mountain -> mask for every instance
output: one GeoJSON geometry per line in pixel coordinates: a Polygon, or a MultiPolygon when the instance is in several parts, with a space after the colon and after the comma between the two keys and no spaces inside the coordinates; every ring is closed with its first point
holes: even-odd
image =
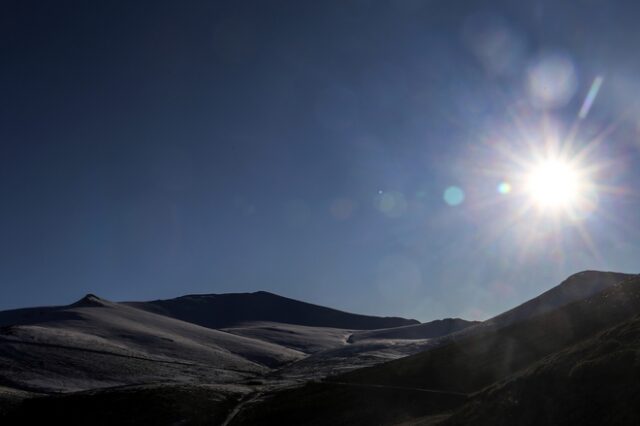
{"type": "Polygon", "coordinates": [[[277,367],[304,357],[304,353],[275,344],[207,328],[88,295],[76,303],[61,307],[23,309],[0,312],[0,384],[20,389],[51,392],[81,390],[129,384],[159,382],[192,382],[219,383],[236,382],[263,374],[277,367]]]}
{"type": "Polygon", "coordinates": [[[269,322],[251,322],[235,327],[220,329],[232,334],[273,343],[302,352],[306,354],[311,354],[347,345],[349,337],[353,334],[353,330],[340,329],[321,327],[315,327],[269,322]]]}
{"type": "MultiPolygon", "coordinates": [[[[79,391],[116,386],[151,383],[238,383],[259,378],[318,352],[327,351],[349,345],[348,338],[354,331],[342,327],[351,326],[372,327],[376,325],[411,324],[417,321],[398,318],[384,318],[352,314],[289,299],[264,292],[248,294],[187,296],[165,301],[116,303],[91,294],[68,306],[29,308],[0,312],[0,385],[36,392],[58,392],[79,391]],[[336,328],[301,325],[295,323],[330,324],[341,326],[336,328]],[[288,323],[253,321],[259,318],[277,319],[288,323]],[[214,325],[236,326],[214,330],[214,325]]],[[[386,357],[369,358],[367,365],[390,359],[386,357]]],[[[303,380],[299,375],[290,374],[287,379],[303,380]]]]}
{"type": "Polygon", "coordinates": [[[349,342],[353,343],[366,340],[403,339],[407,340],[430,339],[445,336],[465,329],[473,325],[480,324],[480,321],[469,321],[458,318],[445,318],[447,319],[437,320],[421,324],[386,329],[354,332],[349,338],[349,342]]]}
{"type": "Polygon", "coordinates": [[[508,325],[512,323],[539,315],[572,302],[577,301],[598,293],[619,283],[627,279],[634,277],[635,275],[622,273],[587,270],[572,275],[558,285],[536,297],[512,309],[498,315],[484,322],[484,326],[494,325],[499,327],[508,325]]]}
{"type": "Polygon", "coordinates": [[[145,302],[127,302],[129,306],[178,319],[210,328],[228,328],[248,322],[262,321],[301,325],[306,326],[361,330],[381,329],[415,324],[419,321],[395,317],[379,317],[354,314],[292,299],[263,291],[251,293],[238,293],[182,296],[174,299],[145,302]]]}
{"type": "Polygon", "coordinates": [[[346,345],[336,345],[311,354],[307,357],[285,366],[279,369],[279,374],[284,377],[303,379],[318,379],[401,358],[423,351],[432,346],[441,338],[477,324],[476,322],[459,319],[436,320],[422,324],[379,330],[353,331],[346,336],[346,345]]]}
{"type": "MultiPolygon", "coordinates": [[[[262,292],[250,294],[187,296],[167,301],[115,303],[91,294],[67,306],[31,308],[0,312],[0,417],[36,422],[55,419],[68,424],[138,424],[148,422],[156,424],[218,424],[256,390],[270,391],[338,371],[344,371],[393,359],[417,352],[428,339],[426,335],[390,337],[391,328],[380,329],[385,339],[349,339],[360,330],[295,324],[305,323],[368,327],[418,323],[398,318],[383,318],[351,314],[262,292]],[[256,321],[256,318],[274,318],[290,322],[256,321]],[[209,327],[223,324],[229,326],[217,330],[209,327]],[[188,320],[208,325],[204,327],[188,320]]],[[[447,320],[424,324],[432,337],[472,323],[458,319],[453,324],[447,320]]]]}
{"type": "MultiPolygon", "coordinates": [[[[431,350],[381,365],[355,371],[344,376],[340,380],[362,383],[409,386],[467,393],[476,391],[509,375],[552,353],[574,344],[624,320],[640,312],[640,278],[636,276],[624,276],[624,280],[593,295],[531,317],[518,316],[523,319],[496,330],[479,328],[479,331],[431,350]]],[[[569,285],[566,281],[559,286],[578,285],[578,280],[571,280],[569,285]]],[[[604,280],[608,280],[610,274],[603,274],[604,280]]],[[[509,315],[519,314],[516,309],[509,315]]],[[[589,283],[593,280],[593,275],[589,275],[589,283]]],[[[532,306],[528,303],[520,306],[532,306]]]]}
{"type": "Polygon", "coordinates": [[[374,318],[340,312],[269,294],[192,296],[157,302],[115,303],[90,295],[70,306],[0,312],[0,421],[63,421],[68,424],[219,424],[224,426],[297,424],[304,425],[427,425],[456,426],[466,424],[636,424],[639,410],[634,407],[640,395],[637,384],[640,341],[640,276],[590,271],[571,276],[553,289],[483,323],[449,319],[390,328],[360,330],[325,326],[337,317],[343,322],[374,318]],[[227,308],[214,309],[221,299],[236,301],[237,312],[227,308]],[[275,308],[292,302],[293,312],[277,312],[275,308]],[[294,310],[299,306],[311,306],[312,316],[294,310]],[[255,296],[267,301],[265,309],[255,305],[255,296]],[[270,315],[290,321],[256,320],[270,315]],[[324,326],[297,324],[307,320],[324,326]],[[212,324],[226,324],[225,328],[211,329],[212,324]],[[25,391],[46,393],[41,397],[25,391]]]}
{"type": "Polygon", "coordinates": [[[430,348],[446,343],[453,339],[461,338],[475,333],[498,329],[519,321],[539,315],[572,302],[586,298],[635,275],[632,274],[593,271],[582,271],[569,277],[558,285],[514,308],[482,322],[450,318],[419,324],[397,327],[387,330],[371,330],[355,332],[349,338],[349,342],[383,339],[433,339],[429,344],[430,348]]]}
{"type": "MultiPolygon", "coordinates": [[[[456,334],[455,338],[444,338],[440,344],[420,353],[374,366],[331,377],[322,382],[309,384],[301,388],[272,394],[263,401],[244,410],[237,424],[252,424],[259,420],[262,425],[285,424],[291,421],[301,424],[410,424],[417,419],[422,419],[425,425],[443,421],[460,406],[466,406],[467,398],[473,393],[512,377],[547,357],[552,357],[640,314],[640,277],[633,275],[621,275],[622,281],[612,285],[609,273],[602,273],[602,281],[597,284],[599,272],[573,276],[555,289],[540,296],[546,303],[535,299],[522,305],[522,309],[509,311],[503,327],[478,325],[470,327],[456,334]],[[584,279],[588,288],[584,291],[567,291],[567,286],[579,286],[580,279],[584,279]],[[590,293],[587,297],[573,301],[567,294],[577,297],[590,293]],[[380,399],[381,403],[367,404],[364,394],[372,401],[380,399]],[[560,301],[551,300],[553,295],[559,295],[560,301]],[[603,288],[599,293],[591,294],[596,288],[603,288]]],[[[492,424],[491,419],[501,414],[499,408],[481,413],[489,419],[485,424],[492,424]]],[[[547,397],[540,394],[537,406],[531,403],[531,409],[540,409],[541,400],[547,397]]],[[[602,344],[597,350],[605,354],[611,347],[602,344]]],[[[501,395],[506,401],[511,395],[506,392],[501,395]]],[[[494,407],[499,407],[498,398],[494,407]]]]}
{"type": "Polygon", "coordinates": [[[522,372],[504,381],[489,387],[477,394],[442,426],[460,426],[464,425],[491,426],[515,425],[530,426],[545,424],[564,425],[574,424],[587,425],[631,425],[640,424],[640,342],[640,316],[636,316],[585,341],[542,359],[522,372]]]}

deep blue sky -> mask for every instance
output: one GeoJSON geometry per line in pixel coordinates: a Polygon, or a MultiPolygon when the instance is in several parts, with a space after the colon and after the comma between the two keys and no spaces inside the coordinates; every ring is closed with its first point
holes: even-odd
{"type": "Polygon", "coordinates": [[[582,268],[639,272],[640,204],[635,190],[640,176],[639,109],[640,75],[638,3],[606,1],[275,1],[79,1],[37,2],[3,1],[0,21],[0,309],[34,305],[69,303],[90,291],[112,300],[140,300],[172,297],[184,294],[265,290],[354,312],[412,317],[423,320],[447,316],[485,318],[534,296],[582,268]],[[587,117],[578,123],[577,146],[610,129],[590,153],[588,164],[598,164],[597,184],[614,189],[600,192],[596,209],[578,221],[514,215],[525,200],[495,191],[511,166],[497,152],[509,151],[526,158],[521,139],[542,138],[544,123],[552,122],[560,135],[567,135],[595,78],[604,81],[587,117]],[[452,207],[442,198],[446,188],[455,185],[464,191],[464,201],[452,207]],[[549,99],[538,100],[530,81],[541,70],[549,99]]]}

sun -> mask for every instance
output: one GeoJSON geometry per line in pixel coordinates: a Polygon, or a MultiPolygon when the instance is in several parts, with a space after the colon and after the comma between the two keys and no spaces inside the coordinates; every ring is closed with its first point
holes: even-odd
{"type": "Polygon", "coordinates": [[[582,176],[580,169],[568,161],[557,158],[549,158],[540,161],[532,166],[526,175],[525,182],[526,189],[530,197],[533,204],[542,210],[547,211],[556,211],[572,209],[577,206],[584,195],[584,192],[588,184],[586,177],[582,176]]]}

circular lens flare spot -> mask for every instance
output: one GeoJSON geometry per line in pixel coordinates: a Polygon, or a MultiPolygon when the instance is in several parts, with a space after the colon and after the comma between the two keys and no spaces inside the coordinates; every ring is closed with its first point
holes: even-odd
{"type": "Polygon", "coordinates": [[[511,191],[511,185],[507,182],[502,182],[498,185],[497,189],[500,194],[505,195],[509,194],[511,191]]]}
{"type": "Polygon", "coordinates": [[[462,189],[456,186],[449,186],[444,192],[443,197],[446,203],[451,206],[455,206],[459,205],[464,201],[465,195],[462,189]]]}

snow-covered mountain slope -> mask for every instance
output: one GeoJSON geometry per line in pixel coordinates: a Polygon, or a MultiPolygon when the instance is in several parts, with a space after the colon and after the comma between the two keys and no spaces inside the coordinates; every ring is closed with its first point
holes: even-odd
{"type": "Polygon", "coordinates": [[[429,341],[421,337],[439,335],[450,330],[450,323],[434,323],[417,333],[402,331],[393,336],[393,328],[366,331],[342,328],[349,324],[369,328],[375,325],[414,324],[413,320],[374,317],[352,314],[289,299],[263,292],[248,294],[190,296],[155,302],[114,303],[90,294],[70,306],[21,309],[0,313],[0,382],[19,389],[49,392],[84,390],[96,388],[159,382],[198,383],[236,383],[261,377],[290,382],[332,374],[399,358],[422,350],[429,341]],[[340,328],[300,325],[291,323],[338,324],[340,328]],[[248,320],[263,317],[274,317],[290,323],[248,320]],[[225,329],[211,329],[214,324],[235,324],[225,329]],[[359,338],[353,338],[359,333],[373,333],[359,338]]]}
{"type": "Polygon", "coordinates": [[[356,370],[360,368],[372,366],[401,358],[421,352],[429,348],[431,344],[429,339],[412,340],[404,339],[388,339],[386,340],[367,340],[321,351],[311,354],[307,357],[287,365],[278,370],[278,376],[286,380],[302,381],[313,379],[319,379],[329,376],[356,370]]]}
{"type": "Polygon", "coordinates": [[[0,312],[0,382],[19,389],[48,392],[73,391],[116,386],[163,382],[184,383],[237,383],[262,377],[288,365],[295,366],[270,376],[287,381],[321,376],[390,360],[420,351],[422,342],[398,342],[388,338],[384,342],[352,344],[348,339],[359,330],[248,320],[257,317],[273,317],[292,322],[324,323],[345,326],[349,324],[371,327],[375,325],[411,324],[417,321],[356,315],[293,300],[263,292],[248,294],[190,296],[158,302],[114,303],[90,294],[70,306],[31,308],[0,312]],[[236,325],[223,329],[209,328],[219,323],[236,325]],[[296,364],[308,357],[308,362],[296,364]]]}
{"type": "Polygon", "coordinates": [[[353,331],[342,329],[319,327],[311,327],[298,325],[267,322],[255,322],[236,327],[223,329],[223,331],[237,335],[273,343],[309,354],[344,346],[348,344],[347,339],[352,335],[353,331]]]}
{"type": "Polygon", "coordinates": [[[353,343],[368,340],[394,339],[399,340],[410,340],[429,339],[444,336],[464,329],[471,326],[480,323],[476,321],[469,321],[457,318],[447,318],[445,319],[432,321],[425,323],[387,329],[360,331],[353,333],[349,338],[349,342],[353,343]]]}
{"type": "Polygon", "coordinates": [[[220,383],[240,380],[267,372],[270,368],[294,361],[305,356],[302,352],[275,344],[211,329],[105,300],[89,295],[77,303],[63,307],[25,309],[0,313],[0,381],[16,388],[51,391],[79,390],[118,385],[156,382],[160,381],[220,383]]]}
{"type": "Polygon", "coordinates": [[[279,372],[282,377],[289,378],[319,378],[350,371],[360,368],[370,366],[397,359],[423,351],[431,347],[435,339],[476,324],[475,322],[458,319],[446,319],[420,324],[387,329],[356,331],[350,334],[346,340],[348,344],[336,345],[311,354],[307,357],[283,367],[279,372]]]}

